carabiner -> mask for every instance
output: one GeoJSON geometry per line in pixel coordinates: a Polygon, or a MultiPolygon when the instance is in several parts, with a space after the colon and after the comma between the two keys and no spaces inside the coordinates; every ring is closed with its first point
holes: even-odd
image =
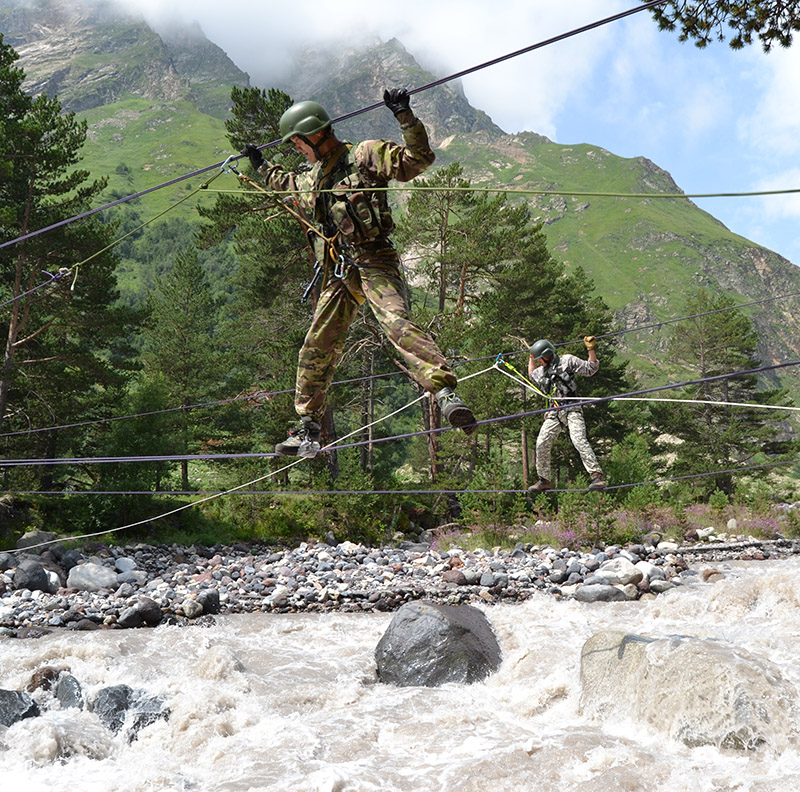
{"type": "Polygon", "coordinates": [[[237,170],[235,165],[228,165],[233,161],[238,161],[239,155],[230,155],[221,165],[221,171],[228,173],[232,173],[238,176],[240,172],[237,170]]]}
{"type": "Polygon", "coordinates": [[[334,269],[334,277],[339,278],[339,279],[343,278],[345,273],[345,269],[347,264],[344,254],[340,253],[338,256],[338,259],[334,269]]]}

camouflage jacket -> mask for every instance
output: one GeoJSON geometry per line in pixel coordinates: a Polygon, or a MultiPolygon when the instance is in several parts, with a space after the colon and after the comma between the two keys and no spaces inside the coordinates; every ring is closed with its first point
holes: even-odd
{"type": "Polygon", "coordinates": [[[566,396],[577,397],[577,387],[574,379],[574,375],[593,376],[599,369],[599,362],[595,361],[584,360],[574,355],[568,353],[559,357],[556,365],[539,366],[530,374],[530,378],[543,392],[556,398],[566,396]]]}
{"type": "MultiPolygon", "coordinates": [[[[259,170],[270,190],[299,190],[294,197],[300,210],[327,237],[337,236],[338,242],[352,247],[357,258],[359,247],[376,248],[388,244],[388,235],[394,227],[385,190],[372,191],[370,187],[384,187],[393,179],[405,182],[422,173],[435,159],[424,125],[409,110],[399,115],[404,145],[386,140],[367,140],[354,146],[344,141],[307,172],[299,174],[287,171],[280,166],[265,161],[259,170]]],[[[318,259],[323,258],[317,250],[318,259]]]]}

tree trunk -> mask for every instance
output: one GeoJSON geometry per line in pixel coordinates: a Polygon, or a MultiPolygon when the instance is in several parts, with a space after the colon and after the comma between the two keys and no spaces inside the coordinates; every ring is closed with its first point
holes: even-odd
{"type": "MultiPolygon", "coordinates": [[[[324,445],[330,444],[337,439],[333,414],[333,410],[331,406],[326,406],[325,412],[322,419],[322,436],[324,445]]],[[[326,452],[325,456],[330,475],[333,481],[337,480],[339,475],[338,456],[336,446],[326,452]]]]}
{"type": "MultiPolygon", "coordinates": [[[[528,437],[527,429],[523,427],[521,431],[522,471],[523,483],[523,488],[527,488],[530,483],[530,469],[529,460],[528,437]]],[[[527,412],[527,388],[522,387],[522,411],[527,412]]]]}
{"type": "MultiPolygon", "coordinates": [[[[11,373],[14,366],[14,350],[17,339],[27,318],[27,309],[24,313],[24,317],[20,315],[20,303],[16,298],[12,305],[3,363],[2,376],[0,380],[0,430],[2,430],[4,419],[7,412],[11,373]]],[[[19,235],[25,235],[28,231],[33,203],[33,192],[35,177],[35,170],[29,179],[24,216],[19,231],[19,235]]],[[[16,256],[14,285],[12,297],[17,298],[22,292],[24,257],[22,251],[16,256]]],[[[35,276],[36,269],[32,268],[30,277],[32,286],[32,280],[35,276]]]]}
{"type": "Polygon", "coordinates": [[[430,475],[431,481],[435,481],[440,471],[438,459],[438,454],[439,440],[438,433],[432,430],[439,428],[440,422],[439,409],[433,394],[429,394],[422,401],[423,425],[426,432],[428,432],[427,437],[430,465],[430,475]]]}
{"type": "Polygon", "coordinates": [[[360,462],[362,471],[372,473],[374,465],[374,428],[372,424],[374,420],[374,380],[372,376],[374,372],[374,349],[365,349],[364,363],[362,370],[364,376],[369,378],[363,381],[362,386],[361,415],[363,429],[362,433],[362,442],[364,442],[360,449],[360,462]]]}

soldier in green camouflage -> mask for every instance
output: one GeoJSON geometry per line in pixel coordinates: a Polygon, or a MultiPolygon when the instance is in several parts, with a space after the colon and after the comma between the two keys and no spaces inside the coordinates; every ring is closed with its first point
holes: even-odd
{"type": "Polygon", "coordinates": [[[434,160],[424,125],[413,114],[406,89],[385,90],[383,99],[400,123],[405,145],[385,140],[370,140],[354,145],[336,139],[328,113],[317,102],[305,101],[293,105],[282,116],[279,123],[283,142],[291,141],[313,166],[308,173],[296,174],[264,160],[257,146],[249,143],[243,150],[255,170],[264,177],[268,189],[299,191],[291,196],[299,209],[317,228],[314,245],[317,261],[324,262],[323,281],[311,324],[300,352],[296,383],[295,406],[301,425],[274,448],[279,455],[314,457],[320,448],[321,421],[328,391],[347,336],[360,305],[368,302],[379,324],[418,384],[435,395],[444,419],[469,434],[476,428],[474,414],[454,391],[458,380],[434,340],[409,318],[409,293],[390,234],[394,227],[385,189],[390,180],[407,181],[422,173],[434,160]]]}
{"type": "MultiPolygon", "coordinates": [[[[551,489],[551,456],[553,444],[563,429],[567,428],[571,440],[578,453],[591,480],[589,490],[602,490],[608,485],[587,436],[582,406],[563,406],[559,410],[546,411],[536,444],[536,467],[539,480],[528,488],[531,492],[538,493],[551,489]]],[[[592,376],[600,369],[596,351],[596,340],[594,336],[585,336],[584,341],[588,354],[588,361],[571,354],[558,355],[553,344],[547,338],[536,341],[531,348],[528,369],[528,377],[549,399],[550,404],[558,405],[561,399],[578,397],[575,375],[592,376]]]]}

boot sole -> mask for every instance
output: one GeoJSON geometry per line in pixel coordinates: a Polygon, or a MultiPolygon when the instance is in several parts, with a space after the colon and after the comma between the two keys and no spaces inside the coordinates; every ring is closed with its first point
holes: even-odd
{"type": "Polygon", "coordinates": [[[456,407],[446,417],[451,426],[461,429],[465,434],[469,435],[476,431],[477,427],[474,415],[470,409],[466,407],[456,407]]]}

